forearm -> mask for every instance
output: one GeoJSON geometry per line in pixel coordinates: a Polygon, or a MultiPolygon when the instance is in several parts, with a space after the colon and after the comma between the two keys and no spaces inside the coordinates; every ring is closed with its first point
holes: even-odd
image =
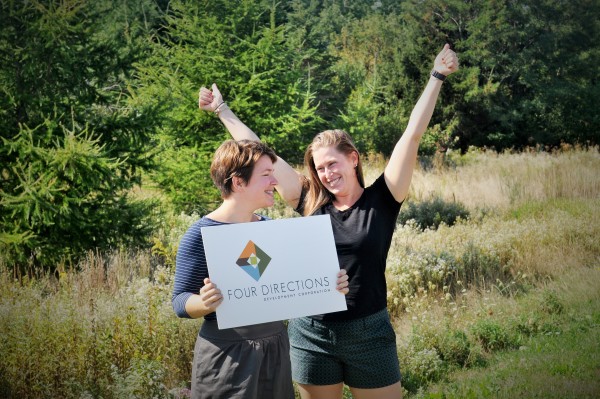
{"type": "Polygon", "coordinates": [[[431,76],[424,90],[412,111],[407,127],[402,137],[416,141],[418,143],[425,132],[428,126],[432,116],[443,82],[435,77],[431,76]]]}
{"type": "MultiPolygon", "coordinates": [[[[301,182],[298,173],[283,159],[278,157],[275,167],[274,175],[279,182],[276,187],[277,191],[281,197],[285,200],[287,204],[293,207],[297,207],[301,189],[301,182]]],[[[260,138],[248,127],[244,124],[226,104],[223,104],[219,110],[218,116],[234,140],[247,140],[260,141],[260,138]]]]}
{"type": "Polygon", "coordinates": [[[190,317],[194,319],[203,317],[210,313],[214,312],[215,310],[211,308],[207,308],[201,299],[201,296],[195,294],[190,296],[187,300],[185,304],[185,311],[190,317]]]}
{"type": "Polygon", "coordinates": [[[441,80],[430,76],[428,83],[412,111],[408,125],[402,136],[396,144],[384,173],[388,187],[397,201],[402,202],[408,193],[409,188],[417,156],[420,141],[427,128],[432,116],[442,84],[441,80]]]}
{"type": "Polygon", "coordinates": [[[228,106],[227,104],[223,104],[219,110],[218,116],[219,118],[234,140],[245,140],[260,141],[259,137],[247,126],[240,120],[228,106]]]}

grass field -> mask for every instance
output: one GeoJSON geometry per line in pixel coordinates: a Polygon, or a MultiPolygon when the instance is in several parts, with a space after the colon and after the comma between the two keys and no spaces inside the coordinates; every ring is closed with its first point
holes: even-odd
{"type": "MultiPolygon", "coordinates": [[[[448,208],[438,209],[422,205],[434,197],[443,205],[461,206],[469,215],[449,225],[423,229],[412,221],[397,227],[388,261],[388,307],[394,320],[406,398],[600,398],[600,156],[597,149],[568,149],[554,153],[533,152],[500,154],[474,151],[464,155],[450,154],[447,167],[437,171],[422,166],[415,173],[410,196],[402,211],[414,205],[421,215],[442,221],[448,208]]],[[[185,398],[195,337],[202,321],[176,319],[170,303],[175,253],[180,236],[199,215],[170,215],[153,238],[153,251],[117,251],[106,254],[89,253],[76,272],[59,267],[58,276],[15,277],[8,264],[0,263],[0,398],[185,398]]],[[[365,169],[367,182],[373,181],[382,170],[385,160],[371,156],[365,169]]],[[[280,204],[264,212],[273,217],[287,217],[293,214],[280,204]]]]}

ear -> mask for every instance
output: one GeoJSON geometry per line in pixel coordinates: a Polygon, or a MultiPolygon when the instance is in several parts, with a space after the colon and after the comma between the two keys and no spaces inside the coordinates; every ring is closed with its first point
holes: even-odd
{"type": "Polygon", "coordinates": [[[243,180],[239,177],[238,176],[234,176],[233,178],[232,176],[232,189],[233,191],[238,192],[242,191],[245,186],[245,184],[243,180]]]}
{"type": "Polygon", "coordinates": [[[356,167],[358,163],[359,157],[358,153],[355,151],[353,151],[350,155],[350,157],[349,157],[352,162],[353,166],[356,167]]]}

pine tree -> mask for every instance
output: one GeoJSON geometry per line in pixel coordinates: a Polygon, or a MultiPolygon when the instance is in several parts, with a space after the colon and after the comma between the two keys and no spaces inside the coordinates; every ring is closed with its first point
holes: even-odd
{"type": "Polygon", "coordinates": [[[65,0],[34,0],[25,2],[1,2],[0,43],[0,129],[2,133],[0,193],[0,246],[9,266],[55,268],[58,262],[73,262],[87,250],[142,244],[150,226],[147,218],[151,211],[151,204],[132,200],[129,196],[130,189],[140,181],[140,172],[152,166],[148,153],[149,137],[154,128],[151,109],[139,106],[128,93],[132,62],[144,55],[144,40],[154,17],[158,16],[148,2],[134,2],[65,0]]]}

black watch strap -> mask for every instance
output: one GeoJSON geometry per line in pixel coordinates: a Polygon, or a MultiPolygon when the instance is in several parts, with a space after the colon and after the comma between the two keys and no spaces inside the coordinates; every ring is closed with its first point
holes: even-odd
{"type": "Polygon", "coordinates": [[[438,72],[434,69],[431,72],[431,76],[432,76],[442,81],[444,81],[446,79],[446,75],[444,75],[438,72]]]}

